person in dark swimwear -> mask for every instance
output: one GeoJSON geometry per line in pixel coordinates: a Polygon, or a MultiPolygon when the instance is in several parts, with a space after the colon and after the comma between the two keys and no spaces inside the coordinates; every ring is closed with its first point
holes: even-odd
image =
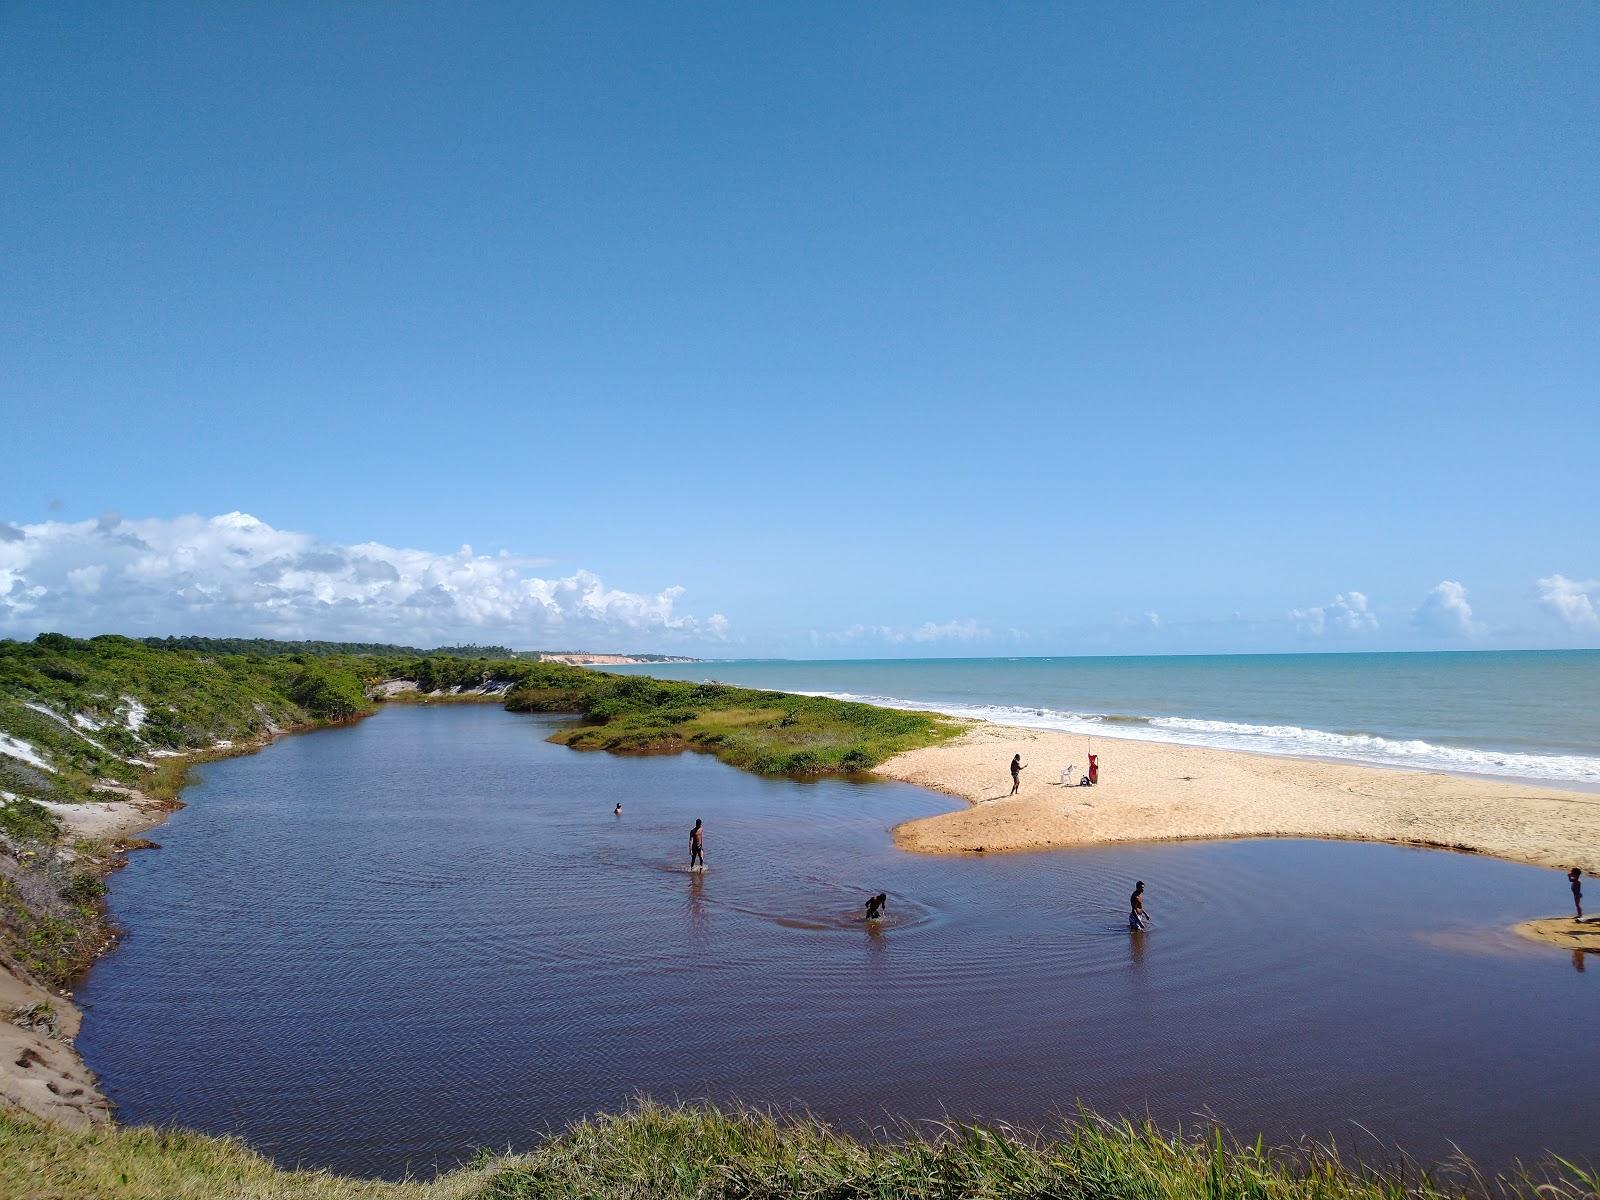
{"type": "Polygon", "coordinates": [[[702,871],[705,867],[703,853],[703,844],[702,821],[697,819],[690,833],[689,843],[690,849],[690,871],[694,870],[697,864],[702,871]]]}
{"type": "Polygon", "coordinates": [[[881,919],[886,906],[886,894],[881,893],[867,900],[865,907],[866,912],[865,921],[875,921],[881,919]]]}
{"type": "Polygon", "coordinates": [[[620,816],[622,813],[622,806],[619,800],[614,807],[614,815],[620,816]]]}
{"type": "Polygon", "coordinates": [[[1576,912],[1576,919],[1581,921],[1583,917],[1582,902],[1582,893],[1581,882],[1583,873],[1581,868],[1573,867],[1568,873],[1567,877],[1570,885],[1576,912]]]}
{"type": "Polygon", "coordinates": [[[1145,889],[1144,881],[1137,881],[1136,886],[1130,897],[1129,930],[1140,931],[1148,928],[1149,919],[1142,902],[1142,895],[1145,889]]]}
{"type": "Polygon", "coordinates": [[[1020,773],[1027,766],[1021,762],[1020,753],[1013,756],[1010,765],[1010,771],[1013,783],[1010,795],[1018,794],[1020,785],[1020,773]]]}

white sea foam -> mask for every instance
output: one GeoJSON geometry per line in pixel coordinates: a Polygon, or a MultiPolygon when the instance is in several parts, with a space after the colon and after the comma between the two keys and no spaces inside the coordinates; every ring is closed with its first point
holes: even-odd
{"type": "Polygon", "coordinates": [[[804,692],[893,708],[932,711],[964,719],[975,719],[1000,724],[1120,738],[1281,755],[1345,760],[1371,765],[1518,778],[1591,787],[1600,786],[1600,757],[1583,755],[1547,755],[1479,748],[1444,746],[1416,739],[1394,739],[1372,734],[1344,734],[1290,725],[1263,725],[1180,717],[1136,717],[1081,713],[1026,706],[945,703],[839,692],[804,692]]]}

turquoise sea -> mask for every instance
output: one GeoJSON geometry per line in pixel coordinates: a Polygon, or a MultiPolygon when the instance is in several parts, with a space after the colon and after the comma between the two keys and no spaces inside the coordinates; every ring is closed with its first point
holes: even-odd
{"type": "Polygon", "coordinates": [[[1009,724],[1146,740],[1534,780],[1565,786],[1600,788],[1600,650],[1569,651],[812,661],[750,660],[612,668],[663,677],[724,682],[928,709],[1009,724]]]}

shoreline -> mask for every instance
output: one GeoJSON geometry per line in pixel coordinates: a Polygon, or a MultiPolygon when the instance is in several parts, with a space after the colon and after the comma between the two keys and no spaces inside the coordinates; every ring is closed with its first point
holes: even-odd
{"type": "MultiPolygon", "coordinates": [[[[0,947],[0,1101],[72,1130],[115,1123],[115,1108],[75,1046],[83,1015],[74,1001],[76,986],[99,959],[117,944],[124,932],[106,917],[102,926],[107,936],[93,949],[90,963],[59,989],[36,977],[0,947]]],[[[116,786],[119,799],[78,804],[42,802],[72,838],[95,844],[96,852],[80,858],[102,881],[125,866],[130,853],[160,847],[142,836],[185,806],[179,798],[191,768],[205,763],[257,753],[280,738],[355,723],[371,713],[353,719],[270,727],[258,737],[165,756],[143,781],[150,790],[116,786]]]]}
{"type": "MultiPolygon", "coordinates": [[[[895,755],[861,777],[910,783],[967,802],[967,807],[902,823],[891,831],[897,848],[927,855],[1037,851],[1138,842],[1288,838],[1368,841],[1486,855],[1543,867],[1581,865],[1588,874],[1600,874],[1600,795],[1501,779],[1095,735],[1102,782],[1095,788],[1061,787],[1055,776],[1069,761],[1086,770],[1086,735],[967,719],[965,731],[953,740],[895,755]],[[1021,793],[1010,799],[1006,763],[1016,750],[1029,762],[1021,793]]],[[[74,1129],[114,1123],[114,1108],[73,1044],[82,1020],[70,988],[52,989],[0,952],[0,1010],[17,1016],[0,1025],[0,1100],[74,1129]]],[[[269,728],[258,737],[165,757],[140,789],[118,787],[119,799],[93,803],[47,805],[74,836],[98,843],[100,851],[84,860],[104,878],[126,863],[129,852],[156,845],[140,837],[184,805],[179,796],[191,766],[258,752],[284,736],[355,724],[379,709],[352,718],[269,728]]],[[[504,702],[506,687],[484,687],[422,693],[411,680],[395,679],[373,688],[373,698],[403,704],[504,702]]],[[[1569,942],[1530,931],[1551,918],[1518,925],[1517,932],[1555,946],[1569,942]]],[[[121,932],[112,927],[96,958],[114,945],[121,932]]]]}
{"type": "Polygon", "coordinates": [[[900,824],[892,831],[899,848],[920,853],[1017,852],[1124,843],[1285,837],[1375,842],[1486,855],[1542,867],[1600,872],[1600,794],[1521,781],[1095,735],[1101,783],[1094,788],[1060,786],[1060,769],[1074,762],[1074,780],[1086,771],[1088,738],[1082,734],[974,721],[959,739],[898,755],[875,768],[874,776],[922,786],[968,802],[966,808],[900,824]],[[1007,764],[1020,751],[1028,766],[1019,795],[1011,798],[1007,764]]]}

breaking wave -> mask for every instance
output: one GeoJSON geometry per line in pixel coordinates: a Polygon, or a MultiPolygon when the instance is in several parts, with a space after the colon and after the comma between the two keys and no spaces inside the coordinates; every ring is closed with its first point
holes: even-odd
{"type": "Polygon", "coordinates": [[[1552,755],[1441,745],[1417,739],[1400,739],[1365,733],[1338,733],[1292,725],[1267,725],[1180,717],[1082,713],[1037,707],[979,703],[963,704],[841,692],[806,693],[894,708],[932,711],[959,718],[1040,729],[1269,754],[1342,760],[1372,765],[1524,779],[1600,787],[1600,757],[1581,755],[1552,755]]]}

